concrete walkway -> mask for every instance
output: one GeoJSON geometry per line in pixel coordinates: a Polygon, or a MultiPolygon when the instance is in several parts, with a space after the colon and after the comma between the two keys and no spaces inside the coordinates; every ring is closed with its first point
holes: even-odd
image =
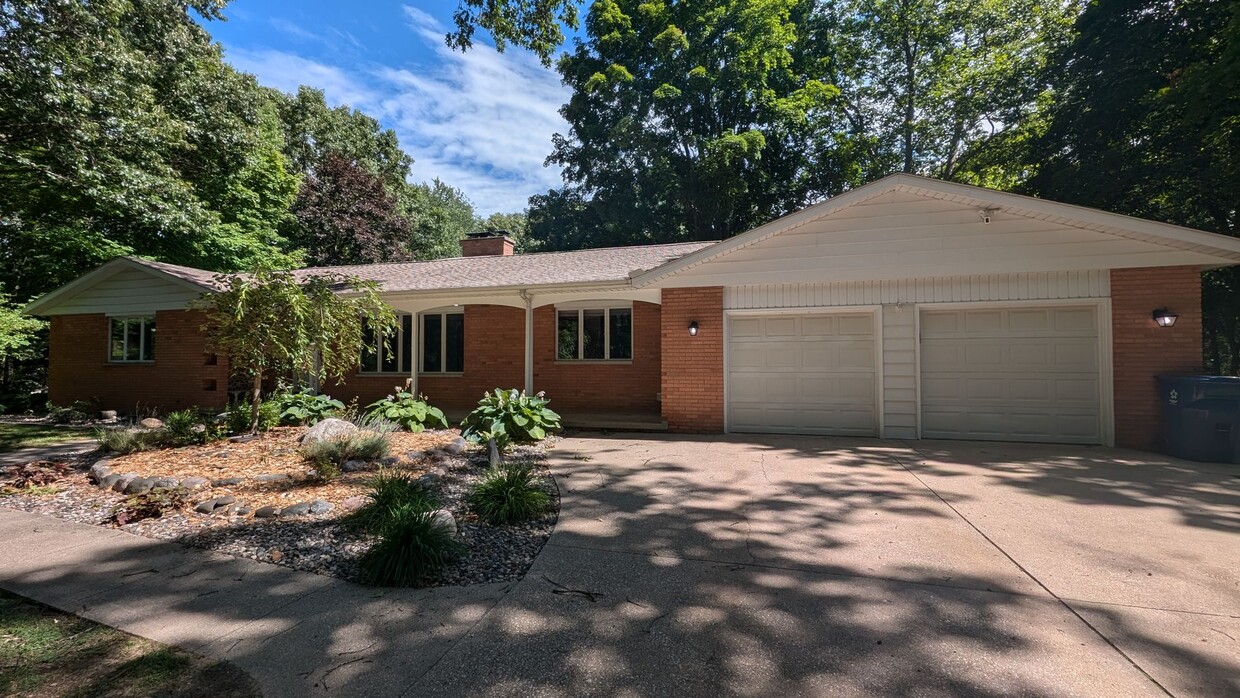
{"type": "Polygon", "coordinates": [[[380,590],[42,517],[0,510],[0,586],[141,635],[233,661],[258,679],[269,695],[617,695],[839,695],[1240,696],[1240,481],[1235,470],[1110,449],[780,437],[687,438],[644,435],[567,439],[552,460],[562,496],[561,522],[529,574],[518,584],[435,590],[380,590]]]}
{"type": "Polygon", "coordinates": [[[434,666],[450,646],[483,617],[506,592],[505,584],[431,590],[387,590],[366,588],[335,579],[139,537],[111,529],[75,524],[44,516],[0,509],[0,587],[128,632],[234,663],[257,679],[265,697],[321,695],[358,696],[417,695],[417,678],[434,666]]]}

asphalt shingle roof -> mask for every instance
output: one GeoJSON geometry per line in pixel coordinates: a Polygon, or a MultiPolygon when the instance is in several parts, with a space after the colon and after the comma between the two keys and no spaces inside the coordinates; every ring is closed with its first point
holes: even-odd
{"type": "Polygon", "coordinates": [[[299,270],[295,273],[302,276],[326,273],[337,273],[380,282],[383,290],[389,292],[495,288],[605,282],[626,283],[630,272],[654,268],[714,243],[695,242],[527,254],[461,257],[425,261],[311,268],[299,270]]]}
{"type": "MultiPolygon", "coordinates": [[[[305,268],[294,272],[299,278],[320,274],[340,274],[380,283],[385,292],[458,290],[585,283],[626,283],[631,272],[651,269],[713,244],[715,242],[693,242],[526,254],[462,257],[423,261],[305,268]]],[[[221,286],[214,272],[147,260],[133,259],[140,263],[208,289],[216,290],[221,286]]]]}

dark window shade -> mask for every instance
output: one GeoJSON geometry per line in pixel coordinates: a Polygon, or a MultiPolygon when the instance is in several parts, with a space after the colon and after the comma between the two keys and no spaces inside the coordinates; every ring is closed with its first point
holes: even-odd
{"type": "Polygon", "coordinates": [[[375,340],[375,332],[368,326],[364,326],[362,332],[362,338],[363,346],[361,356],[361,370],[364,372],[376,372],[378,368],[378,357],[373,348],[373,344],[375,340]]]}
{"type": "Polygon", "coordinates": [[[443,364],[442,357],[442,327],[441,322],[443,315],[425,315],[423,319],[423,330],[422,345],[423,355],[422,372],[441,372],[443,364]]]}
{"type": "Polygon", "coordinates": [[[125,354],[124,350],[125,342],[125,321],[122,319],[110,319],[110,342],[109,359],[115,361],[121,361],[125,359],[125,354]]]}
{"type": "Polygon", "coordinates": [[[582,315],[582,359],[598,360],[606,358],[605,329],[606,316],[607,310],[583,310],[582,315]]]}
{"type": "Polygon", "coordinates": [[[144,341],[144,352],[142,358],[145,360],[153,360],[155,355],[154,353],[155,339],[155,319],[148,319],[143,323],[144,341]]]}
{"type": "Polygon", "coordinates": [[[464,314],[449,314],[444,316],[446,327],[446,372],[463,372],[464,368],[464,314]]]}
{"type": "Polygon", "coordinates": [[[557,325],[557,358],[563,360],[578,359],[578,311],[559,311],[557,325]]]}
{"type": "Polygon", "coordinates": [[[141,360],[141,330],[142,324],[140,320],[132,319],[126,320],[126,346],[125,359],[129,361],[134,361],[141,360]]]}
{"type": "Polygon", "coordinates": [[[611,309],[609,313],[609,359],[632,359],[632,311],[627,309],[611,309]]]}

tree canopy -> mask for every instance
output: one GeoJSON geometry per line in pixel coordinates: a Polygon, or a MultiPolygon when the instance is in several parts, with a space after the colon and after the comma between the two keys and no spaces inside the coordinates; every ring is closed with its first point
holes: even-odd
{"type": "Polygon", "coordinates": [[[321,381],[331,378],[340,379],[357,369],[365,343],[364,327],[376,328],[375,336],[396,327],[395,311],[378,297],[378,284],[340,275],[318,275],[298,279],[291,272],[260,269],[252,273],[219,276],[226,289],[206,296],[195,304],[207,315],[205,329],[211,350],[229,357],[231,369],[251,382],[251,432],[258,428],[263,376],[312,376],[321,381]]]}

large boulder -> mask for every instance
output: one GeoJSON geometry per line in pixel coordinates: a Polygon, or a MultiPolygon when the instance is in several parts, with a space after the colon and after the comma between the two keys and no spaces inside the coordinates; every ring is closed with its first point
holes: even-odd
{"type": "Polygon", "coordinates": [[[301,439],[303,444],[337,440],[348,436],[358,431],[358,427],[352,423],[344,420],[333,418],[328,418],[319,422],[308,429],[301,439]]]}

